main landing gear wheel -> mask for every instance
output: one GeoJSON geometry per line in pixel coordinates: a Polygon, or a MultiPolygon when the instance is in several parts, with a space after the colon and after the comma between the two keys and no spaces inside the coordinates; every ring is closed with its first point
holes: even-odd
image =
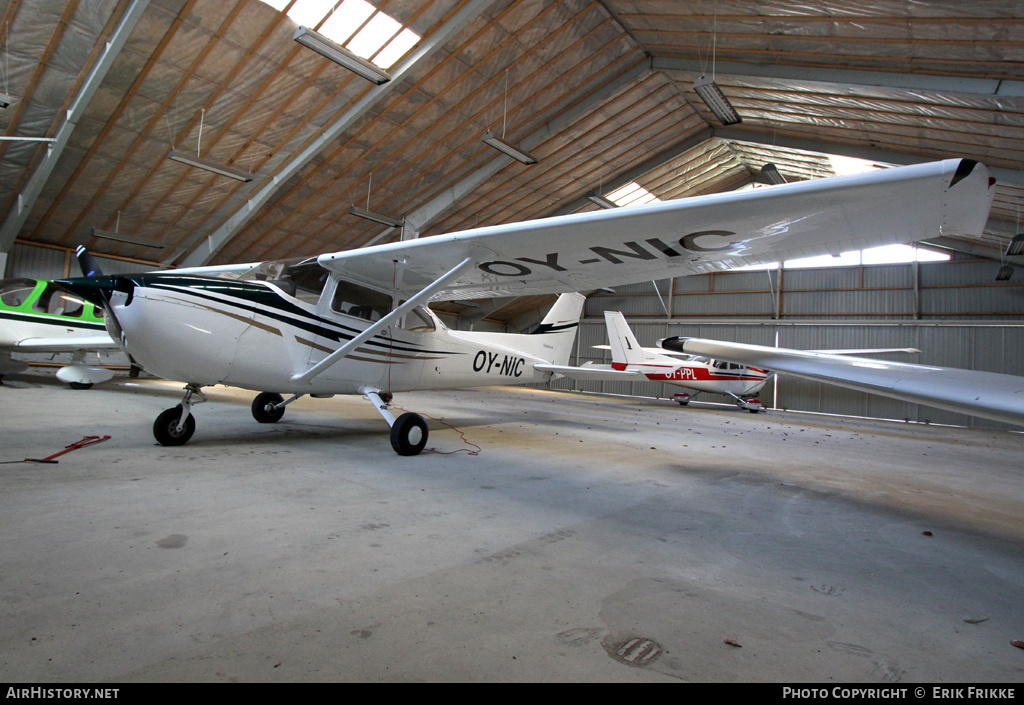
{"type": "Polygon", "coordinates": [[[426,423],[422,417],[412,412],[408,412],[397,418],[391,428],[391,444],[396,453],[403,456],[410,456],[418,454],[423,450],[428,438],[428,431],[426,423]]]}
{"type": "Polygon", "coordinates": [[[275,423],[281,419],[285,411],[285,407],[274,408],[275,405],[280,404],[283,400],[282,395],[276,393],[264,392],[255,397],[251,407],[252,414],[255,420],[261,423],[275,423]]]}
{"type": "Polygon", "coordinates": [[[154,422],[153,431],[154,437],[161,446],[177,446],[185,444],[193,435],[196,426],[194,417],[189,413],[186,418],[183,426],[179,431],[178,427],[182,414],[182,405],[166,410],[159,415],[154,422]]]}

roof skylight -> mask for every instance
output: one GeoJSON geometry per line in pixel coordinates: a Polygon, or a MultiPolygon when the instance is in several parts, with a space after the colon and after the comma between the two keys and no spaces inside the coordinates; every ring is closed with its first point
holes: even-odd
{"type": "MultiPolygon", "coordinates": [[[[362,58],[373,62],[382,69],[388,69],[410,50],[421,38],[418,34],[407,28],[389,15],[379,10],[365,0],[344,0],[339,3],[335,0],[297,0],[286,13],[298,25],[313,29],[362,58]]],[[[278,11],[283,11],[288,4],[288,0],[261,0],[278,11]]]]}
{"type": "Polygon", "coordinates": [[[659,201],[657,197],[635,182],[631,182],[607,194],[605,197],[620,206],[626,206],[644,204],[659,201]]]}

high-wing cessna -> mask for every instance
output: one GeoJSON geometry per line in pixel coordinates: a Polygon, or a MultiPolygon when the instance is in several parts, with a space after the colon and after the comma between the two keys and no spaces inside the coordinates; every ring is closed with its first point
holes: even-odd
{"type": "Polygon", "coordinates": [[[698,355],[707,355],[745,365],[764,365],[775,371],[902,400],[1024,426],[1024,377],[997,373],[887,361],[821,352],[788,349],[684,337],[671,337],[658,342],[666,350],[698,355]]]}
{"type": "MultiPolygon", "coordinates": [[[[608,286],[721,270],[743,265],[912,241],[943,234],[977,235],[983,231],[994,190],[986,168],[974,161],[956,159],[833,178],[501,225],[321,255],[298,263],[265,263],[231,279],[191,271],[88,277],[61,282],[70,290],[106,306],[108,328],[147,372],[187,383],[182,404],[159,415],[153,431],[161,444],[181,444],[191,436],[195,423],[190,411],[203,386],[223,383],[264,392],[254,401],[254,416],[262,422],[279,419],[287,403],[301,395],[362,394],[371,400],[391,426],[392,445],[401,454],[418,454],[427,439],[426,423],[411,411],[395,420],[387,408],[391,393],[408,390],[542,381],[550,373],[542,365],[559,363],[563,336],[576,327],[566,297],[560,300],[537,337],[448,331],[426,307],[430,301],[586,291],[608,286]]],[[[79,258],[86,273],[93,269],[87,253],[79,258]]]]}
{"type": "Polygon", "coordinates": [[[73,353],[72,363],[58,369],[57,377],[77,389],[84,389],[111,378],[114,373],[109,369],[84,364],[87,352],[120,352],[121,348],[106,331],[102,312],[91,303],[69,294],[49,281],[24,278],[0,280],[0,377],[22,371],[28,367],[28,362],[13,359],[12,353],[73,353]]]}
{"type": "Polygon", "coordinates": [[[690,390],[674,394],[674,400],[685,406],[696,393],[708,392],[730,396],[740,408],[756,413],[764,407],[756,397],[771,375],[766,370],[702,356],[674,353],[662,349],[642,347],[628,325],[622,312],[604,312],[612,358],[611,364],[587,363],[578,367],[546,367],[554,372],[579,379],[631,381],[644,380],[658,381],[690,390]]]}

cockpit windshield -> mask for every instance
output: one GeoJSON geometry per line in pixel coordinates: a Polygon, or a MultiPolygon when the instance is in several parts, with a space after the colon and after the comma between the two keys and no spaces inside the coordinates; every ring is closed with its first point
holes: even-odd
{"type": "Polygon", "coordinates": [[[240,275],[239,278],[268,282],[278,287],[287,294],[307,303],[317,304],[330,273],[318,263],[316,258],[297,258],[291,259],[263,262],[252,269],[240,275]]]}

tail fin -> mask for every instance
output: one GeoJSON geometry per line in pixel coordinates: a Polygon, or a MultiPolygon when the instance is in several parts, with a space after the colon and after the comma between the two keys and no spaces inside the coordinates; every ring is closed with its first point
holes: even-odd
{"type": "Polygon", "coordinates": [[[644,352],[621,312],[604,311],[609,341],[612,353],[612,365],[620,365],[641,364],[644,360],[644,352]]]}
{"type": "Polygon", "coordinates": [[[571,354],[586,296],[576,293],[562,293],[539,325],[530,335],[542,337],[543,357],[558,365],[566,365],[571,354]]]}

